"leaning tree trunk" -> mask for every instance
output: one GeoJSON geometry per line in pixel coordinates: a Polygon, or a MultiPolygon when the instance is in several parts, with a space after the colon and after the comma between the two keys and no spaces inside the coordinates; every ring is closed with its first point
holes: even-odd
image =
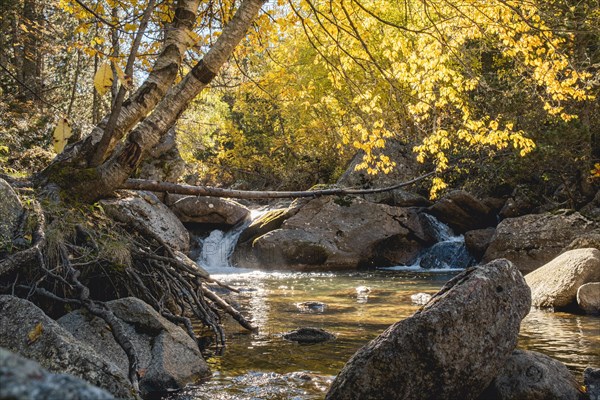
{"type": "Polygon", "coordinates": [[[245,35],[265,0],[244,0],[236,13],[212,47],[206,54],[178,84],[172,85],[185,52],[190,45],[190,33],[196,18],[199,0],[179,0],[176,5],[173,29],[168,29],[164,46],[149,77],[131,97],[123,103],[115,126],[111,132],[104,131],[110,116],[105,117],[89,136],[69,148],[36,177],[36,185],[50,188],[57,187],[66,193],[83,201],[94,201],[109,194],[122,185],[140,163],[148,151],[153,148],[175,123],[181,114],[191,102],[212,80],[245,35]],[[98,165],[91,165],[91,160],[98,159],[99,148],[103,162],[98,165]],[[126,135],[126,140],[120,145],[121,139],[126,135]],[[108,142],[104,149],[99,144],[108,142]]]}

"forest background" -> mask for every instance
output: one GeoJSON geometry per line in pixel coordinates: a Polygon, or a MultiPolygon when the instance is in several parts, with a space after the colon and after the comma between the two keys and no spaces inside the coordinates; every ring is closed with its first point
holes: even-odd
{"type": "MultiPolygon", "coordinates": [[[[189,183],[251,189],[299,190],[321,183],[335,183],[358,151],[362,160],[357,167],[367,175],[394,170],[397,157],[389,143],[398,143],[423,164],[423,170],[435,169],[439,173],[419,189],[435,197],[448,188],[462,185],[477,193],[506,195],[520,186],[538,201],[550,200],[572,208],[587,202],[596,190],[600,169],[599,121],[600,7],[597,1],[477,1],[473,0],[415,1],[281,1],[265,3],[245,37],[207,89],[188,106],[176,123],[176,138],[187,169],[181,179],[189,183]]],[[[132,94],[151,73],[174,15],[176,1],[151,2],[138,0],[58,1],[21,0],[0,3],[0,173],[26,177],[44,168],[64,146],[88,134],[113,108],[120,90],[132,94]],[[128,60],[146,14],[144,32],[128,72],[128,60]]],[[[207,52],[240,5],[233,0],[201,1],[194,27],[187,32],[187,47],[174,82],[179,82],[207,52]]]]}

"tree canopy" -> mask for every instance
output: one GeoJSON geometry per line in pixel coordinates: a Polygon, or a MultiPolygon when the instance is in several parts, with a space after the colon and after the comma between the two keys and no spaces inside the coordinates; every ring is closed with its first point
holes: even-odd
{"type": "MultiPolygon", "coordinates": [[[[559,131],[585,142],[579,161],[590,176],[598,157],[597,111],[600,9],[597,1],[510,1],[506,0],[380,1],[336,0],[242,1],[64,0],[49,2],[26,0],[3,5],[2,22],[2,107],[17,121],[21,104],[30,101],[37,105],[41,125],[27,133],[31,140],[14,139],[16,123],[3,132],[4,153],[49,142],[53,132],[58,153],[68,141],[75,142],[47,168],[39,181],[77,187],[80,192],[94,180],[92,199],[115,188],[134,172],[149,149],[156,145],[175,124],[184,159],[196,162],[198,175],[230,183],[244,175],[257,186],[293,187],[335,180],[357,149],[365,155],[358,167],[371,174],[388,172],[396,166],[385,151],[386,141],[397,140],[414,147],[416,158],[442,173],[452,166],[509,151],[523,157],[547,142],[547,131],[559,131]]],[[[431,192],[433,196],[447,185],[441,175],[432,179],[431,192]]]]}

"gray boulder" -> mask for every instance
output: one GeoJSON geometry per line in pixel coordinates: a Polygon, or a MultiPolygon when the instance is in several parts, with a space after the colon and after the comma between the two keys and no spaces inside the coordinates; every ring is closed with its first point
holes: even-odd
{"type": "Polygon", "coordinates": [[[20,218],[23,212],[23,208],[17,195],[11,186],[4,180],[0,178],[0,255],[11,243],[20,218]]]}
{"type": "Polygon", "coordinates": [[[531,351],[515,350],[506,363],[501,369],[492,383],[480,397],[480,400],[545,400],[550,399],[573,400],[579,400],[582,393],[576,380],[566,366],[558,361],[540,353],[531,351]]]}
{"type": "Polygon", "coordinates": [[[586,283],[600,281],[600,250],[591,248],[573,250],[563,253],[545,265],[530,273],[524,278],[531,289],[533,307],[564,309],[576,306],[578,288],[586,283]]]}
{"type": "Polygon", "coordinates": [[[496,218],[491,209],[481,201],[469,193],[463,190],[456,190],[450,192],[439,200],[427,210],[442,222],[448,225],[457,233],[464,233],[471,230],[480,229],[496,225],[496,218]]]}
{"type": "Polygon", "coordinates": [[[484,266],[469,268],[451,280],[422,308],[412,316],[394,324],[378,337],[358,351],[347,363],[335,379],[326,397],[331,400],[362,399],[380,400],[409,399],[413,400],[426,399],[476,399],[488,386],[509,358],[516,345],[521,320],[529,311],[531,302],[530,291],[518,269],[507,260],[496,260],[484,266]]]}
{"type": "Polygon", "coordinates": [[[223,198],[213,197],[183,196],[171,204],[170,207],[174,214],[178,217],[181,222],[186,223],[233,226],[249,218],[250,214],[250,210],[246,207],[235,201],[223,198]]]}
{"type": "MultiPolygon", "coordinates": [[[[132,342],[139,359],[140,378],[139,383],[142,396],[146,398],[182,388],[187,384],[210,376],[209,368],[202,357],[194,340],[185,333],[183,329],[166,320],[147,304],[136,298],[125,298],[106,303],[115,315],[122,320],[128,337],[132,342]]],[[[77,310],[60,318],[58,322],[78,339],[90,345],[96,352],[113,361],[123,373],[127,373],[129,364],[126,354],[116,342],[104,321],[81,310],[77,310]]]]}
{"type": "Polygon", "coordinates": [[[470,254],[474,257],[479,260],[483,257],[495,233],[495,228],[486,228],[484,229],[472,230],[465,233],[464,238],[466,247],[470,254]]]}
{"type": "Polygon", "coordinates": [[[44,369],[36,362],[22,357],[3,348],[0,348],[0,400],[36,400],[40,399],[49,400],[115,400],[114,396],[105,391],[71,375],[63,374],[53,374],[44,369]]]}
{"type": "Polygon", "coordinates": [[[65,373],[77,376],[91,383],[108,391],[119,398],[132,398],[133,390],[125,373],[113,363],[100,356],[92,347],[75,339],[71,333],[66,330],[55,321],[45,315],[43,311],[29,301],[11,296],[2,295],[0,299],[0,346],[26,357],[38,361],[44,368],[56,373],[65,373]],[[36,328],[40,335],[35,335],[36,328]]]}
{"type": "Polygon", "coordinates": [[[583,378],[584,376],[584,385],[586,389],[586,393],[590,400],[600,400],[600,368],[595,368],[589,367],[584,370],[583,378]]]}
{"type": "Polygon", "coordinates": [[[489,246],[484,254],[483,262],[487,262],[497,258],[503,257],[508,259],[517,265],[522,273],[529,273],[549,262],[557,256],[577,237],[599,230],[598,224],[577,213],[562,212],[557,214],[550,213],[526,215],[521,217],[505,219],[499,224],[489,246]]]}
{"type": "Polygon", "coordinates": [[[577,303],[580,309],[590,314],[600,314],[600,282],[593,282],[584,284],[578,288],[577,293],[577,303]]]}
{"type": "Polygon", "coordinates": [[[425,247],[433,243],[434,239],[425,227],[422,219],[414,209],[393,207],[368,202],[359,198],[341,198],[323,197],[309,201],[292,216],[284,221],[280,228],[269,232],[251,241],[251,246],[236,250],[233,259],[234,264],[246,268],[307,270],[326,269],[349,269],[374,263],[380,266],[404,264],[412,260],[425,247]]]}
{"type": "Polygon", "coordinates": [[[100,203],[108,215],[115,220],[125,223],[142,233],[161,240],[174,249],[186,252],[189,250],[189,233],[183,225],[170,209],[165,205],[153,194],[149,192],[119,191],[119,198],[102,200],[100,203]]]}

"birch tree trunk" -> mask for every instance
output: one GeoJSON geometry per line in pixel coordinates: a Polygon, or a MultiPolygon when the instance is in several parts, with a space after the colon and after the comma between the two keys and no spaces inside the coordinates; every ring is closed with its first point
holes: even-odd
{"type": "Polygon", "coordinates": [[[195,22],[200,0],[178,0],[175,4],[174,19],[166,34],[164,45],[148,78],[132,96],[123,103],[115,127],[112,131],[104,162],[97,166],[91,166],[90,162],[104,134],[109,117],[105,117],[85,139],[68,148],[55,159],[53,163],[38,175],[35,180],[38,187],[53,184],[61,189],[61,193],[76,197],[83,201],[94,201],[107,195],[123,184],[140,163],[146,154],[174,124],[193,99],[211,82],[242,39],[256,17],[265,0],[244,0],[215,43],[205,55],[177,85],[173,84],[185,52],[191,44],[191,31],[195,22]],[[127,134],[125,141],[120,141],[127,134]]]}

